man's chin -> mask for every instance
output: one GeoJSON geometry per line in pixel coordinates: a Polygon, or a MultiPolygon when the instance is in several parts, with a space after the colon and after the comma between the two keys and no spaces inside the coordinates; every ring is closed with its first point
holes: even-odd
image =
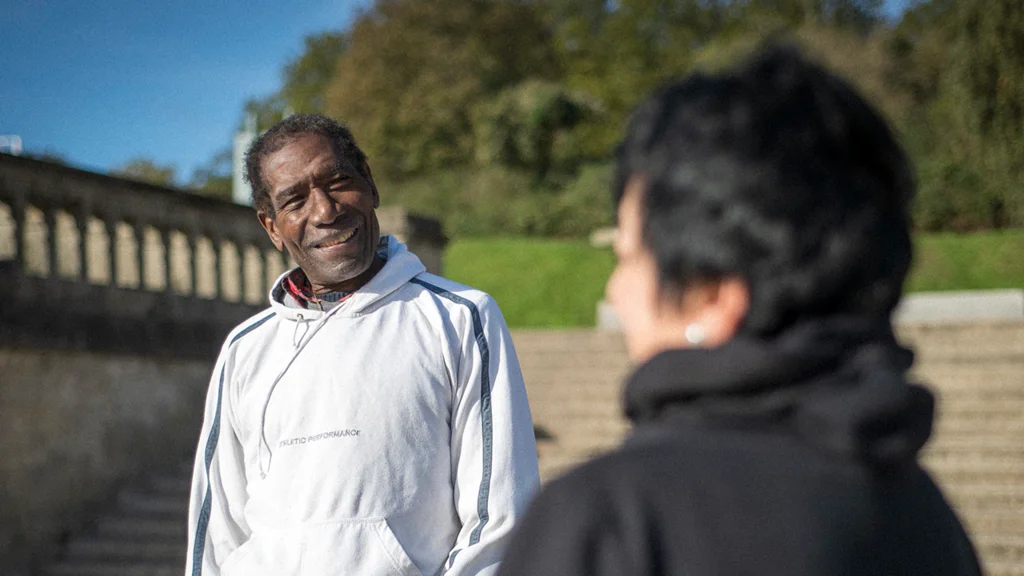
{"type": "Polygon", "coordinates": [[[372,266],[374,258],[370,257],[366,259],[350,260],[346,262],[331,264],[322,264],[313,270],[306,270],[307,279],[315,286],[338,286],[355,280],[368,271],[372,266]]]}

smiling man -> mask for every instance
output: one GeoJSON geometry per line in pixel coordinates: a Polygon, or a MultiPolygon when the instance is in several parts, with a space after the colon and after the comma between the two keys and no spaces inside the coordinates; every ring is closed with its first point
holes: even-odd
{"type": "Polygon", "coordinates": [[[495,302],[486,294],[427,273],[418,258],[391,236],[381,236],[375,210],[381,201],[366,159],[347,129],[323,115],[290,116],[257,139],[247,153],[246,166],[258,219],[277,248],[288,253],[299,266],[283,275],[270,291],[270,309],[244,322],[229,335],[213,373],[194,467],[186,575],[494,574],[512,528],[538,484],[535,442],[522,377],[506,325],[495,302]]]}

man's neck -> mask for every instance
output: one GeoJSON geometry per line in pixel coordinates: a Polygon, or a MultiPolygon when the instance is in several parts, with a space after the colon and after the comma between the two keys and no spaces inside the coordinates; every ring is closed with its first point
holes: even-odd
{"type": "Polygon", "coordinates": [[[358,276],[334,285],[324,286],[315,285],[310,282],[314,294],[318,295],[333,292],[353,293],[369,282],[385,265],[385,261],[379,256],[375,255],[374,259],[369,268],[358,276]]]}

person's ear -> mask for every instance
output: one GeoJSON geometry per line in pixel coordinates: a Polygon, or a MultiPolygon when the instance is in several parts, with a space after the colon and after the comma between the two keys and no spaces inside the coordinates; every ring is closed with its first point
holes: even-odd
{"type": "Polygon", "coordinates": [[[274,217],[261,210],[257,212],[257,217],[261,225],[278,251],[284,252],[284,243],[278,230],[276,224],[274,217]]]}
{"type": "Polygon", "coordinates": [[[685,320],[685,335],[688,342],[693,345],[711,348],[720,346],[730,340],[737,334],[743,323],[749,310],[750,302],[749,287],[745,281],[737,277],[727,277],[719,279],[700,282],[688,288],[681,296],[680,306],[685,320]]]}
{"type": "Polygon", "coordinates": [[[362,167],[363,173],[372,191],[374,203],[373,206],[375,210],[380,207],[380,200],[379,193],[373,178],[371,170],[368,163],[364,160],[362,167]]]}

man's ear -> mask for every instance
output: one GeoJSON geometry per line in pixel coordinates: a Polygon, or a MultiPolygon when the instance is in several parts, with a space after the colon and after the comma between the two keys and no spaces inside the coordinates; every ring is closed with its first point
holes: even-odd
{"type": "Polygon", "coordinates": [[[364,161],[362,166],[362,170],[367,181],[373,193],[374,205],[375,209],[380,207],[380,199],[378,190],[373,179],[372,173],[368,163],[364,161]]]}
{"type": "Polygon", "coordinates": [[[257,217],[261,225],[267,233],[272,242],[279,252],[284,252],[284,244],[280,235],[278,232],[274,218],[263,211],[257,211],[257,217]]]}

